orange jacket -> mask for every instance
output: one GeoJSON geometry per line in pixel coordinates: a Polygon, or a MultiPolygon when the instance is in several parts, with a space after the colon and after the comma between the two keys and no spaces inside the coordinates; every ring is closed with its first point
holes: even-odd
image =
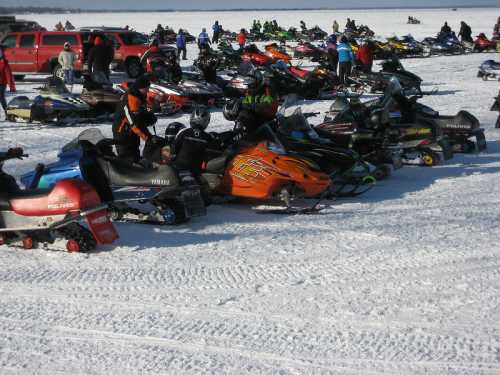
{"type": "Polygon", "coordinates": [[[0,85],[9,85],[11,93],[16,91],[15,82],[9,65],[7,60],[4,58],[0,58],[0,85]]]}

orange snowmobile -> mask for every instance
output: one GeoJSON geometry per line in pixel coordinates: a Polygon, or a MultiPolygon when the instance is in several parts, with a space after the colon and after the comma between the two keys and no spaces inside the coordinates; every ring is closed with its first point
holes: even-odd
{"type": "MultiPolygon", "coordinates": [[[[278,199],[286,205],[286,212],[298,213],[297,209],[291,207],[291,203],[294,198],[311,198],[320,197],[324,194],[328,193],[331,182],[329,176],[320,170],[319,166],[308,159],[287,155],[285,150],[268,125],[264,125],[259,132],[272,133],[272,139],[240,145],[230,153],[226,153],[211,160],[207,163],[203,177],[208,183],[212,191],[220,194],[238,197],[262,200],[269,200],[278,199]]],[[[317,204],[310,209],[298,210],[303,212],[316,209],[317,204]]]]}
{"type": "Polygon", "coordinates": [[[285,61],[287,64],[291,64],[292,57],[282,49],[275,43],[272,43],[265,46],[265,54],[270,57],[273,61],[274,62],[281,60],[285,61]]]}

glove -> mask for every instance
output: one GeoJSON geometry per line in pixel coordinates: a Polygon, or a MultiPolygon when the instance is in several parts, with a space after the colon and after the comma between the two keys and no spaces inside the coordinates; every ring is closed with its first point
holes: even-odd
{"type": "Polygon", "coordinates": [[[8,157],[19,158],[21,158],[24,154],[24,153],[23,149],[19,147],[20,148],[12,148],[7,151],[7,153],[8,157]]]}

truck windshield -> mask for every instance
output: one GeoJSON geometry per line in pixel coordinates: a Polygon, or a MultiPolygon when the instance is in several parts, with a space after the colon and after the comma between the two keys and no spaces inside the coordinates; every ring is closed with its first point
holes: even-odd
{"type": "Polygon", "coordinates": [[[143,45],[148,43],[148,39],[143,35],[139,33],[131,32],[127,33],[121,33],[120,36],[121,39],[125,45],[143,45]]]}

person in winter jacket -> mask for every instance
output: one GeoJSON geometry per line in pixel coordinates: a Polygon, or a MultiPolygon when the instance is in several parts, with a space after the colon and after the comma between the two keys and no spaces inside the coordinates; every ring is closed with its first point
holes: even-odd
{"type": "Polygon", "coordinates": [[[373,44],[369,41],[365,43],[364,43],[358,48],[357,57],[361,65],[361,70],[364,72],[368,73],[372,71],[373,62],[374,58],[374,51],[373,44]]]}
{"type": "Polygon", "coordinates": [[[337,21],[335,20],[333,21],[332,30],[334,34],[340,33],[339,32],[339,25],[337,21]]]}
{"type": "Polygon", "coordinates": [[[470,26],[463,21],[461,21],[461,26],[459,34],[460,37],[462,42],[468,42],[473,43],[472,35],[472,31],[470,26]]]}
{"type": "Polygon", "coordinates": [[[140,159],[140,141],[148,142],[153,137],[147,127],[156,124],[156,118],[153,113],[148,111],[146,98],[150,83],[149,77],[141,76],[134,83],[128,91],[124,94],[115,111],[112,129],[117,153],[120,158],[129,162],[138,162],[140,159]]]}
{"type": "Polygon", "coordinates": [[[208,33],[206,32],[206,28],[203,28],[201,33],[199,34],[198,39],[198,46],[200,50],[204,49],[209,48],[211,43],[210,40],[208,33]]]}
{"type": "Polygon", "coordinates": [[[351,73],[352,66],[354,59],[354,55],[351,46],[345,36],[341,38],[341,43],[337,45],[337,49],[339,60],[339,78],[341,83],[345,84],[351,73]]]}
{"type": "Polygon", "coordinates": [[[183,60],[187,60],[186,53],[187,55],[186,46],[186,38],[183,30],[181,29],[180,28],[176,38],[177,56],[179,60],[181,57],[181,52],[182,54],[182,58],[183,60]]]}
{"type": "Polygon", "coordinates": [[[445,22],[440,31],[442,33],[440,34],[446,35],[450,34],[452,31],[451,27],[449,26],[447,22],[445,22]]]}
{"type": "Polygon", "coordinates": [[[64,45],[64,49],[60,53],[58,57],[58,62],[61,66],[64,73],[64,82],[67,84],[72,85],[74,80],[74,65],[76,61],[76,54],[72,51],[70,43],[66,42],[64,45]]]}
{"type": "Polygon", "coordinates": [[[215,54],[211,54],[209,49],[204,49],[200,51],[198,59],[198,66],[202,73],[204,78],[207,82],[216,84],[217,80],[217,69],[220,64],[220,59],[215,54]]]}
{"type": "Polygon", "coordinates": [[[106,43],[102,36],[96,36],[94,40],[94,46],[89,50],[88,57],[88,66],[91,73],[91,79],[98,84],[102,84],[106,85],[110,83],[109,79],[110,71],[110,65],[114,58],[114,50],[112,46],[106,43]]]}
{"type": "Polygon", "coordinates": [[[339,57],[338,59],[337,42],[337,38],[336,34],[333,34],[328,37],[327,42],[327,51],[328,63],[330,67],[331,70],[337,74],[338,65],[339,57]]]}
{"type": "Polygon", "coordinates": [[[245,45],[246,41],[246,34],[245,29],[241,29],[237,36],[237,41],[240,48],[241,49],[243,49],[245,45]]]}
{"type": "Polygon", "coordinates": [[[6,101],[5,96],[6,87],[9,86],[11,92],[16,92],[15,82],[8,62],[4,54],[4,49],[0,44],[0,103],[6,115],[7,105],[6,101]]]}
{"type": "Polygon", "coordinates": [[[212,43],[216,44],[218,43],[221,31],[222,31],[218,21],[215,21],[214,25],[212,26],[213,34],[212,43]]]}

